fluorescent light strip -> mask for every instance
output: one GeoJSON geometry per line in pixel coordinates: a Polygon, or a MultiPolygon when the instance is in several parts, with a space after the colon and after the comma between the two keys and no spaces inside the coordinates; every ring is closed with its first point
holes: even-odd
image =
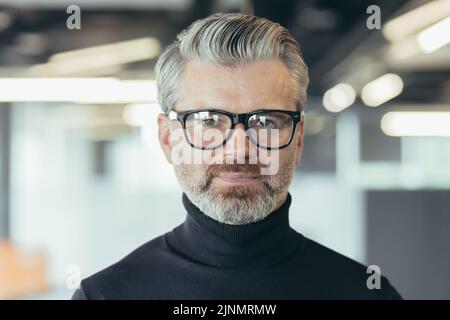
{"type": "Polygon", "coordinates": [[[131,61],[140,58],[150,58],[155,57],[158,53],[161,45],[157,39],[150,37],[137,39],[103,45],[70,51],[54,54],[49,59],[50,62],[73,60],[88,57],[93,57],[99,55],[114,53],[126,61],[131,61]]]}
{"type": "Polygon", "coordinates": [[[448,17],[419,33],[417,37],[417,41],[421,50],[425,53],[431,53],[441,48],[450,43],[450,17],[448,17]]]}
{"type": "Polygon", "coordinates": [[[0,78],[0,102],[24,102],[29,101],[40,102],[62,101],[84,103],[122,103],[145,102],[155,102],[157,98],[155,81],[151,80],[122,80],[114,78],[0,78]]]}
{"type": "Polygon", "coordinates": [[[114,66],[119,66],[128,63],[150,59],[156,57],[160,49],[160,44],[158,40],[154,38],[149,37],[140,39],[132,40],[99,46],[71,51],[56,54],[50,57],[48,63],[36,65],[30,68],[30,71],[35,74],[41,74],[57,76],[76,74],[93,70],[98,70],[114,66]]]}
{"type": "Polygon", "coordinates": [[[387,39],[392,42],[396,42],[403,39],[411,34],[416,33],[434,23],[449,16],[450,14],[450,0],[438,0],[436,1],[431,1],[423,5],[393,19],[387,22],[383,28],[382,32],[387,39]]]}
{"type": "Polygon", "coordinates": [[[349,84],[344,83],[340,83],[326,91],[323,97],[323,104],[326,109],[331,112],[340,112],[354,103],[356,97],[356,93],[353,87],[349,84]]]}
{"type": "Polygon", "coordinates": [[[446,137],[450,137],[450,112],[403,112],[400,111],[396,112],[389,112],[384,115],[381,120],[381,129],[386,135],[393,136],[427,136],[446,137]]]}
{"type": "Polygon", "coordinates": [[[401,78],[396,74],[388,73],[370,82],[363,87],[361,94],[361,98],[365,104],[372,107],[376,107],[397,96],[402,92],[403,88],[403,82],[401,78]]]}

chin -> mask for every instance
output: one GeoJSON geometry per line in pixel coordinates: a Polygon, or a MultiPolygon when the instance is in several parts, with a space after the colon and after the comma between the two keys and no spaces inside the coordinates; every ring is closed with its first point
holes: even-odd
{"type": "Polygon", "coordinates": [[[266,190],[264,188],[262,183],[255,184],[248,185],[230,186],[226,186],[222,185],[213,187],[212,193],[218,197],[225,199],[243,199],[247,200],[254,199],[259,195],[263,194],[266,190]]]}

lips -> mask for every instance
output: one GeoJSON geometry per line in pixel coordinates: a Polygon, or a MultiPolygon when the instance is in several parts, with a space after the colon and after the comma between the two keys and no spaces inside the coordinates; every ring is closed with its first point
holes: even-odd
{"type": "Polygon", "coordinates": [[[216,177],[216,179],[223,183],[227,184],[236,185],[248,184],[253,183],[259,180],[260,176],[252,174],[245,173],[239,172],[240,173],[235,173],[229,172],[231,173],[223,173],[216,177]]]}

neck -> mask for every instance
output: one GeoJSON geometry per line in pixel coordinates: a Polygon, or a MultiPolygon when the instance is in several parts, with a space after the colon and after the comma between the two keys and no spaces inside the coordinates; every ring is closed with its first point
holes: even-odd
{"type": "MultiPolygon", "coordinates": [[[[277,212],[283,205],[284,204],[288,201],[288,196],[290,199],[289,198],[290,203],[292,201],[290,197],[291,197],[289,193],[287,192],[279,196],[277,200],[277,204],[274,209],[273,212],[277,212]]],[[[288,209],[289,211],[289,208],[288,209]]]]}

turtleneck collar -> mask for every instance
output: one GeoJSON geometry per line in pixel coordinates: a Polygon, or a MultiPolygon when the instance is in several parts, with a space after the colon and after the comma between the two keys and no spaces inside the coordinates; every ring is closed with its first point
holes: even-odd
{"type": "Polygon", "coordinates": [[[182,198],[183,204],[187,212],[187,216],[185,222],[173,230],[172,235],[175,241],[174,246],[183,254],[197,261],[214,267],[240,269],[267,267],[276,265],[284,261],[297,247],[303,238],[289,226],[289,209],[291,202],[291,194],[287,195],[285,202],[276,210],[271,213],[263,220],[245,225],[232,225],[219,222],[207,216],[191,202],[184,192],[182,198]]]}

